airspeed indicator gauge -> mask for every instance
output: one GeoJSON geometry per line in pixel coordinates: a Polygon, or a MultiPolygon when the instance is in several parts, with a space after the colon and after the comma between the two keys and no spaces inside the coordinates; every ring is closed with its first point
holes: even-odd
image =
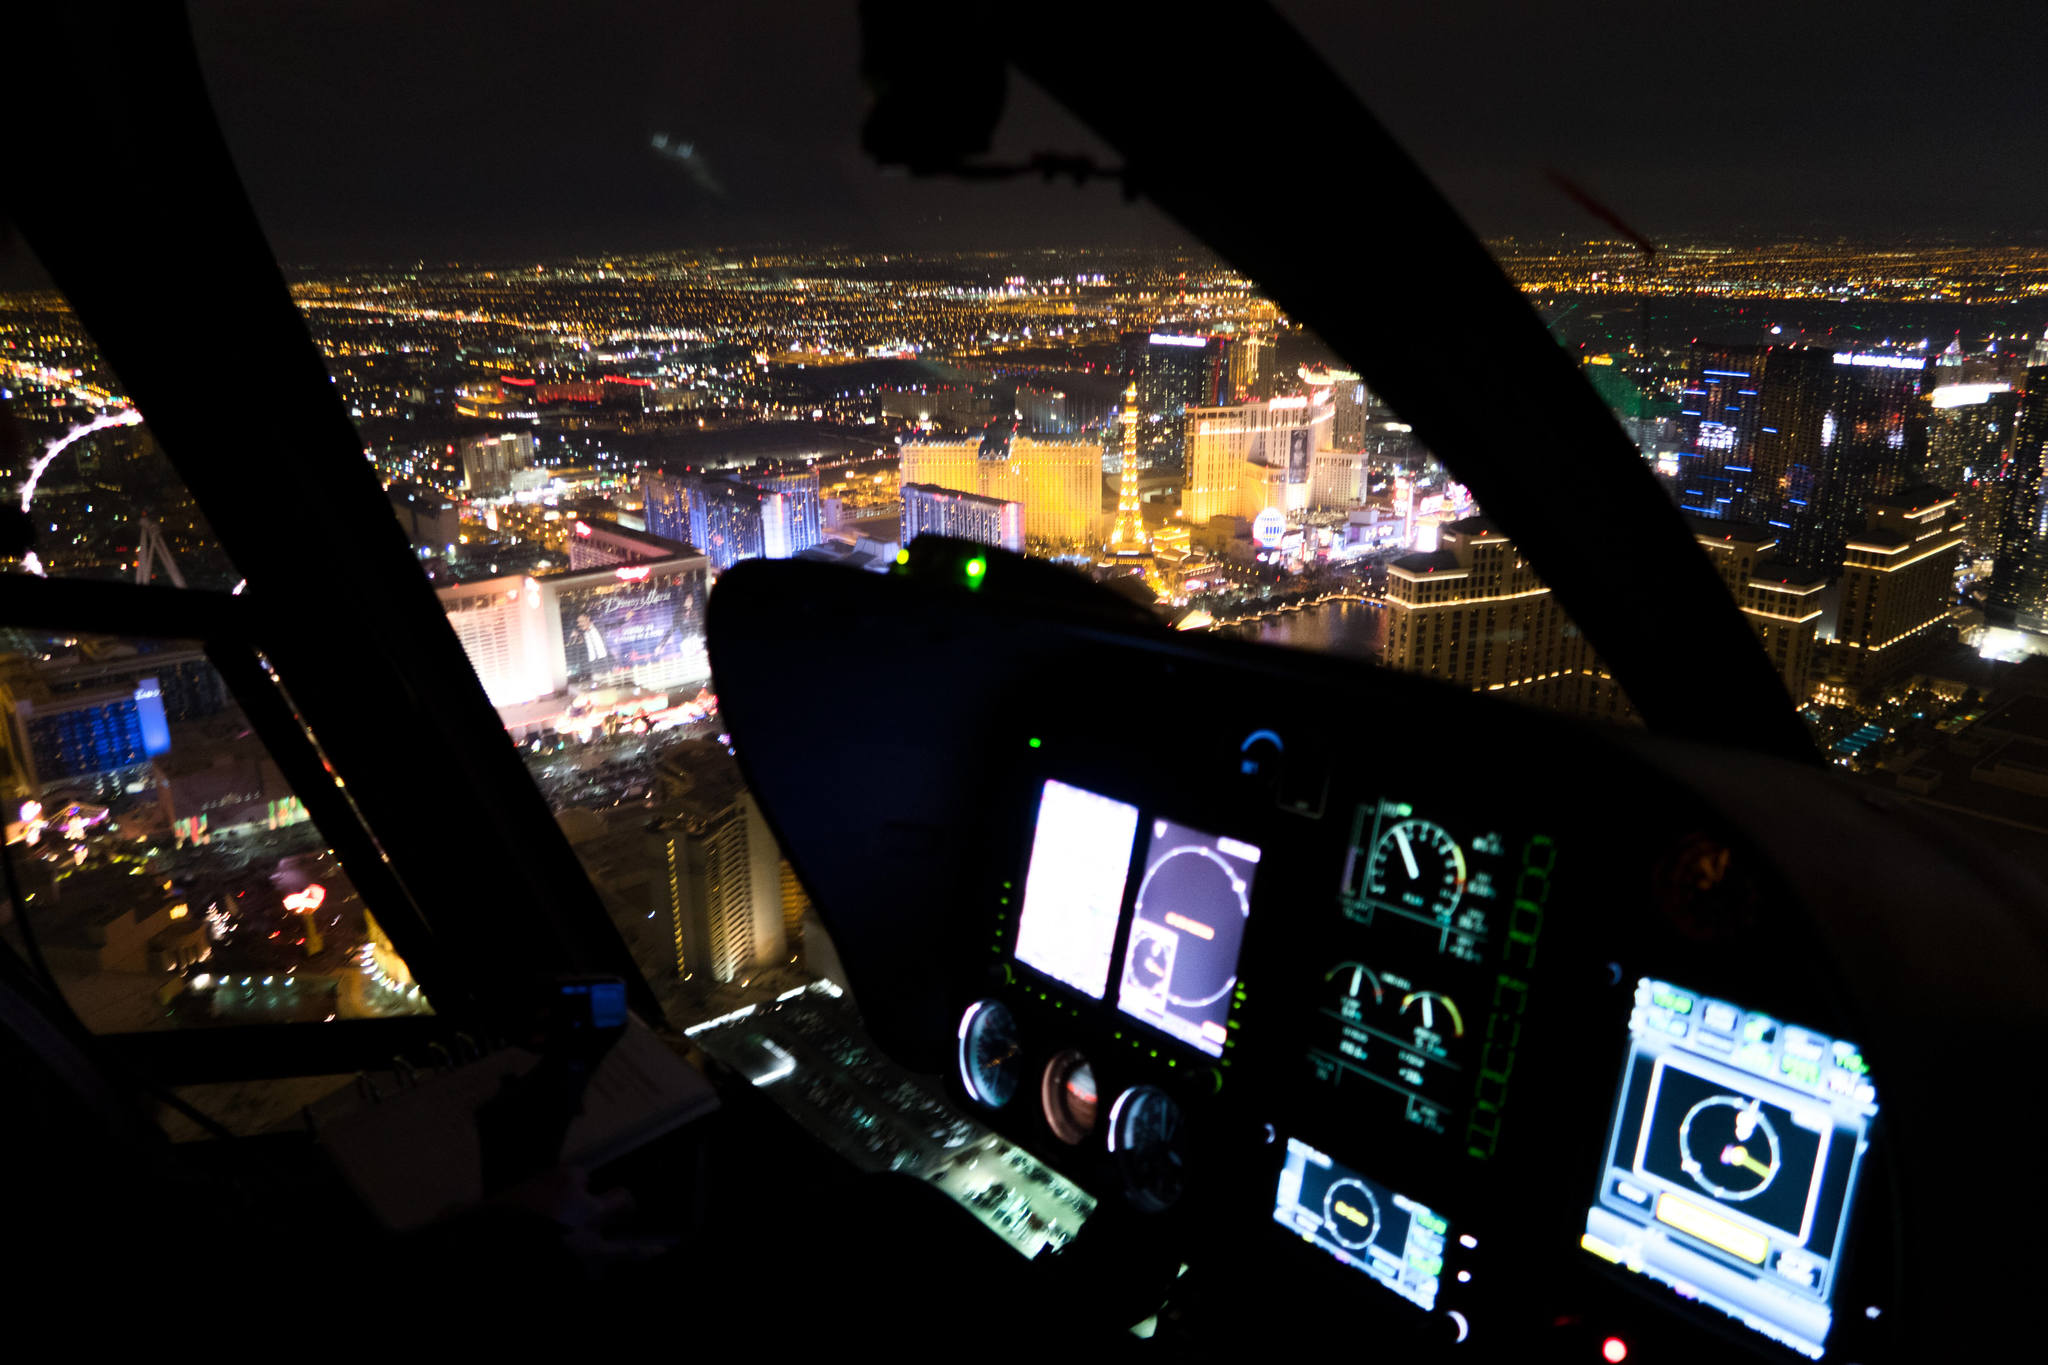
{"type": "Polygon", "coordinates": [[[1368,894],[1409,912],[1448,920],[1460,900],[1466,883],[1466,865],[1462,849],[1442,827],[1427,821],[1413,818],[1398,821],[1382,831],[1373,846],[1368,863],[1365,889],[1368,894]]]}
{"type": "Polygon", "coordinates": [[[964,1014],[958,1030],[958,1060],[963,1087],[977,1101],[991,1108],[1001,1108],[1013,1098],[1020,1086],[1021,1046],[1016,1022],[1009,1009],[998,1000],[986,999],[974,1003],[964,1014]]]}

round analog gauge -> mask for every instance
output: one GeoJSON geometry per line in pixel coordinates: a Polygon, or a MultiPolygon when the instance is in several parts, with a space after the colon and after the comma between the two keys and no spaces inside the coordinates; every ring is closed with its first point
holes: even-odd
{"type": "Polygon", "coordinates": [[[1045,1118],[1054,1135],[1064,1142],[1078,1145],[1095,1127],[1098,1115],[1098,1099],[1096,1081],[1091,1065],[1079,1051],[1067,1050],[1055,1056],[1047,1065],[1041,1081],[1041,1099],[1045,1118]]]}
{"type": "Polygon", "coordinates": [[[1770,1186],[1779,1169],[1781,1148],[1775,1128],[1761,1109],[1761,1101],[1720,1094],[1701,1101],[1688,1110],[1679,1127],[1681,1166],[1701,1188],[1720,1198],[1735,1201],[1749,1200],[1770,1186]]]}
{"type": "Polygon", "coordinates": [[[1332,1182],[1324,1193],[1324,1227],[1338,1244],[1350,1251],[1362,1250],[1371,1244],[1379,1228],[1381,1213],[1378,1201],[1372,1190],[1359,1180],[1347,1178],[1332,1182]]]}
{"type": "Polygon", "coordinates": [[[958,1031],[959,1046],[958,1059],[962,1084],[971,1098],[991,1108],[1001,1108],[1013,1099],[1021,1083],[1021,1045],[1013,1013],[998,1000],[986,999],[973,1003],[963,1015],[958,1031]]]}
{"type": "Polygon", "coordinates": [[[1185,1159],[1182,1109],[1164,1090],[1147,1085],[1126,1090],[1113,1105],[1109,1123],[1109,1145],[1125,1182],[1126,1193],[1134,1205],[1147,1212],[1161,1212],[1177,1201],[1185,1185],[1185,1159]]]}
{"type": "Polygon", "coordinates": [[[1442,827],[1421,819],[1404,819],[1382,832],[1372,848],[1367,870],[1366,892],[1412,912],[1448,919],[1456,907],[1464,889],[1467,874],[1463,850],[1442,827]]]}

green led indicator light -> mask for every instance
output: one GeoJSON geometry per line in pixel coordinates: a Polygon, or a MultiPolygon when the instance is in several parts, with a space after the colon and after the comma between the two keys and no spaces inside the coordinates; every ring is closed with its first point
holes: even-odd
{"type": "Polygon", "coordinates": [[[1177,1059],[1168,1059],[1168,1065],[1170,1068],[1177,1067],[1177,1059]]]}
{"type": "Polygon", "coordinates": [[[977,556],[966,561],[964,569],[968,585],[972,587],[978,587],[987,570],[987,562],[981,557],[977,556]]]}
{"type": "Polygon", "coordinates": [[[1038,749],[1042,747],[1042,739],[1038,737],[1031,737],[1028,741],[1029,748],[1038,749]]]}
{"type": "Polygon", "coordinates": [[[896,556],[896,563],[900,566],[907,566],[910,561],[910,552],[906,549],[899,549],[896,556]]]}
{"type": "Polygon", "coordinates": [[[1157,1058],[1159,1053],[1155,1050],[1151,1050],[1149,1054],[1151,1058],[1157,1058]]]}

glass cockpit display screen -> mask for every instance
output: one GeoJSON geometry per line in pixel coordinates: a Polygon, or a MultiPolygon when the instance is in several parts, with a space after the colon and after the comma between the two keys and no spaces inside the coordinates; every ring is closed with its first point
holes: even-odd
{"type": "Polygon", "coordinates": [[[1288,1138],[1287,1155],[1276,1190],[1273,1220],[1427,1311],[1434,1308],[1443,1271],[1448,1222],[1431,1209],[1353,1171],[1297,1138],[1288,1138]]]}
{"type": "Polygon", "coordinates": [[[1336,927],[1320,966],[1318,1025],[1306,1058],[1313,1078],[1392,1118],[1457,1143],[1476,1158],[1490,1157],[1498,1136],[1557,851],[1547,836],[1508,837],[1502,829],[1456,822],[1443,813],[1388,799],[1357,806],[1336,898],[1336,927]]]}
{"type": "Polygon", "coordinates": [[[1152,820],[1117,999],[1119,1010],[1217,1058],[1223,1054],[1254,874],[1261,855],[1260,848],[1232,838],[1204,833],[1161,818],[1152,820]]]}
{"type": "Polygon", "coordinates": [[[1662,981],[1642,979],[1637,986],[1621,1089],[1609,1134],[1604,1168],[1581,1245],[1597,1256],[1651,1277],[1814,1359],[1822,1357],[1849,1211],[1876,1108],[1876,1092],[1858,1047],[1662,981]]]}
{"type": "Polygon", "coordinates": [[[1054,780],[1046,780],[1042,790],[1027,872],[1014,952],[1017,961],[1099,1000],[1104,995],[1111,969],[1115,938],[1140,813],[1135,806],[1054,780]]]}

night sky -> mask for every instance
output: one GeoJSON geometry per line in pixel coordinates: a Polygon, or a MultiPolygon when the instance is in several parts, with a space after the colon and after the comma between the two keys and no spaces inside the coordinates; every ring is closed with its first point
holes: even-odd
{"type": "MultiPolygon", "coordinates": [[[[1127,206],[1110,186],[919,183],[876,171],[856,145],[863,104],[853,3],[596,3],[193,0],[194,21],[218,108],[266,225],[287,261],[522,256],[598,250],[808,240],[903,248],[1178,243],[1182,236],[1147,205],[1127,206]],[[655,135],[692,147],[688,160],[656,152],[655,135]]],[[[1551,166],[1582,182],[1652,238],[1788,232],[2037,236],[2048,222],[2048,106],[2039,99],[2045,15],[2025,0],[1943,7],[1889,0],[1732,0],[1679,7],[1578,0],[1435,0],[1427,5],[1288,0],[1281,4],[1486,235],[1601,230],[1543,177],[1551,166]]],[[[1001,151],[1101,151],[1044,97],[1015,81],[1001,151]]],[[[1372,173],[1324,128],[1311,135],[1329,142],[1330,186],[1299,211],[1399,211],[1373,199],[1372,173]]],[[[1284,73],[1233,71],[1221,39],[1215,83],[1244,81],[1242,98],[1257,103],[1284,85],[1284,73]]],[[[1149,76],[1161,101],[1218,91],[1177,72],[1149,76]]]]}

